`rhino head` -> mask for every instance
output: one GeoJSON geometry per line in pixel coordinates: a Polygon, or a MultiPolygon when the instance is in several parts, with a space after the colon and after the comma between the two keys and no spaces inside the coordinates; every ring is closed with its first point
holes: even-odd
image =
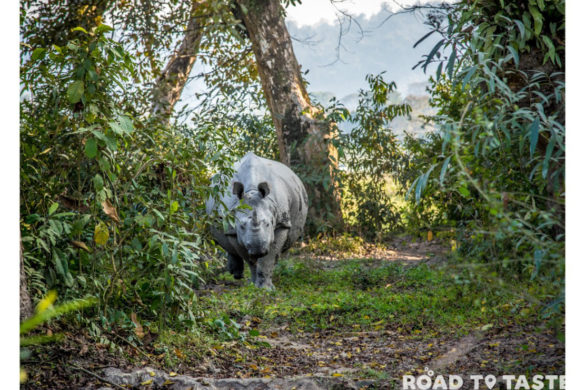
{"type": "Polygon", "coordinates": [[[274,233],[276,221],[275,214],[271,207],[271,203],[267,197],[270,193],[270,186],[265,182],[260,183],[256,189],[252,189],[244,193],[244,187],[242,183],[238,182],[233,182],[233,193],[241,200],[251,208],[236,211],[236,234],[238,243],[244,247],[251,258],[257,259],[267,255],[274,240],[274,233]]]}

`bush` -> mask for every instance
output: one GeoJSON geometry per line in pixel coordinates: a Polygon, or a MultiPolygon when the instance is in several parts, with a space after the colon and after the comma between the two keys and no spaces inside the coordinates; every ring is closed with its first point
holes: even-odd
{"type": "Polygon", "coordinates": [[[425,68],[432,62],[439,62],[436,78],[431,80],[432,104],[439,110],[433,120],[440,127],[439,133],[424,140],[409,140],[407,147],[410,162],[406,167],[403,183],[409,186],[408,194],[413,206],[426,209],[429,202],[434,203],[446,221],[459,227],[459,252],[470,262],[486,262],[504,274],[532,278],[541,277],[557,281],[562,280],[564,273],[564,143],[565,137],[564,114],[564,66],[561,62],[564,44],[550,47],[551,39],[564,43],[564,1],[519,3],[518,2],[477,2],[474,7],[459,5],[446,11],[446,27],[437,15],[429,20],[434,32],[441,35],[439,42],[420,64],[425,68]]]}
{"type": "Polygon", "coordinates": [[[109,27],[101,25],[89,32],[78,28],[78,37],[64,47],[36,48],[21,72],[23,91],[29,95],[21,104],[21,230],[26,273],[34,296],[39,297],[49,289],[56,289],[63,298],[68,299],[88,294],[99,297],[99,315],[104,325],[115,323],[133,328],[130,312],[147,321],[158,320],[160,327],[170,323],[191,326],[195,320],[195,291],[216,261],[216,249],[206,231],[211,219],[205,214],[204,205],[208,196],[218,196],[209,186],[212,172],[228,171],[232,161],[221,152],[221,134],[189,132],[187,127],[164,125],[141,114],[137,108],[146,106],[133,95],[124,93],[124,88],[135,77],[133,60],[118,43],[106,37],[109,27]],[[216,153],[217,157],[209,161],[208,153],[216,153]]]}

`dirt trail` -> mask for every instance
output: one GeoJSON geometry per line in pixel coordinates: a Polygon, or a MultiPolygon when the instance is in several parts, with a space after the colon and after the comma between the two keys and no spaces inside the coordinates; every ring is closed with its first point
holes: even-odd
{"type": "MultiPolygon", "coordinates": [[[[386,375],[382,378],[362,379],[364,373],[382,373],[389,370],[396,372],[403,371],[417,362],[409,356],[427,356],[430,342],[420,343],[412,343],[403,336],[387,330],[364,332],[323,332],[292,334],[285,326],[265,332],[270,337],[262,336],[262,341],[267,342],[272,348],[256,351],[260,359],[281,362],[283,366],[296,365],[294,370],[303,374],[264,378],[216,378],[222,371],[213,363],[203,364],[213,376],[197,375],[171,375],[167,372],[151,368],[144,368],[126,372],[116,368],[108,368],[103,371],[102,379],[110,383],[110,387],[102,387],[101,390],[117,388],[145,388],[149,386],[179,390],[216,389],[348,389],[393,388],[396,379],[386,375]]],[[[437,243],[402,243],[386,248],[366,246],[360,256],[371,259],[370,266],[374,267],[389,261],[398,262],[407,266],[413,266],[425,262],[438,262],[444,249],[437,243]]],[[[337,254],[333,256],[310,256],[328,269],[335,269],[337,261],[347,258],[356,258],[355,254],[345,256],[337,254]]],[[[221,293],[226,286],[219,285],[208,288],[216,293],[221,293]]]]}

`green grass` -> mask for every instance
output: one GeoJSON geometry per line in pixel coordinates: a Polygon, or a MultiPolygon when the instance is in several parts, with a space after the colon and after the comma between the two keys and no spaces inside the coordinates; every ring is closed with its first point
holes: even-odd
{"type": "MultiPolygon", "coordinates": [[[[247,317],[254,318],[259,330],[286,325],[291,332],[323,330],[348,331],[354,330],[363,331],[392,329],[414,337],[430,337],[442,333],[465,334],[474,329],[521,319],[528,321],[538,317],[541,306],[519,296],[504,286],[469,271],[455,273],[450,267],[434,269],[424,265],[409,267],[394,263],[368,260],[352,260],[327,263],[292,258],[282,261],[275,270],[274,281],[277,291],[267,292],[248,284],[232,287],[218,293],[212,292],[200,298],[199,304],[203,314],[203,324],[211,324],[218,319],[227,326],[229,319],[239,323],[247,317]]],[[[211,325],[207,328],[216,333],[223,329],[211,325]]]]}

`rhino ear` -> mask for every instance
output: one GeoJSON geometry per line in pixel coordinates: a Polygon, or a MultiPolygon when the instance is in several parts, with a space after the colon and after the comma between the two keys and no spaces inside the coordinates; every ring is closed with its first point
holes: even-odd
{"type": "Polygon", "coordinates": [[[242,199],[244,188],[243,184],[240,182],[234,182],[233,185],[232,193],[238,197],[240,199],[242,199]]]}
{"type": "Polygon", "coordinates": [[[262,182],[258,184],[258,189],[262,196],[262,198],[265,198],[269,193],[270,195],[270,188],[267,182],[262,182]]]}

